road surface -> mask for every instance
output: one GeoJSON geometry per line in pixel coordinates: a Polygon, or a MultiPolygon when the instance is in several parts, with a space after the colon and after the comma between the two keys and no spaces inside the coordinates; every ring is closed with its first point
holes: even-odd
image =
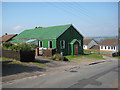
{"type": "Polygon", "coordinates": [[[44,74],[40,76],[27,79],[18,80],[10,83],[7,83],[3,84],[3,88],[118,88],[118,69],[119,69],[118,65],[118,61],[116,60],[108,60],[108,61],[96,64],[89,65],[83,66],[79,66],[66,70],[62,70],[64,71],[60,72],[49,74],[44,74]]]}

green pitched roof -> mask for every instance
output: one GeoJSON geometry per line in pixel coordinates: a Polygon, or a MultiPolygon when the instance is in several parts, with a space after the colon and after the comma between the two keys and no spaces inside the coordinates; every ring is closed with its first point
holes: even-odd
{"type": "Polygon", "coordinates": [[[25,39],[38,38],[56,38],[60,35],[68,28],[72,25],[70,24],[66,25],[61,25],[57,26],[45,27],[34,29],[25,30],[15,37],[12,39],[25,39]]]}
{"type": "Polygon", "coordinates": [[[73,39],[70,44],[74,44],[77,40],[78,39],[73,39]]]}
{"type": "Polygon", "coordinates": [[[11,40],[13,41],[9,41],[12,43],[24,43],[28,40],[11,40]]]}

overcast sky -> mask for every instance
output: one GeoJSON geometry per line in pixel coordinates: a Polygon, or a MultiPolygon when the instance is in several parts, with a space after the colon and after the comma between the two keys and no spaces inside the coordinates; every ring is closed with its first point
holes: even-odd
{"type": "Polygon", "coordinates": [[[31,29],[37,26],[45,27],[50,26],[60,25],[69,24],[73,24],[74,27],[84,36],[116,36],[118,31],[118,3],[116,2],[55,2],[45,2],[47,3],[41,2],[3,2],[2,5],[2,34],[6,33],[7,32],[8,34],[19,33],[26,29],[31,29]]]}

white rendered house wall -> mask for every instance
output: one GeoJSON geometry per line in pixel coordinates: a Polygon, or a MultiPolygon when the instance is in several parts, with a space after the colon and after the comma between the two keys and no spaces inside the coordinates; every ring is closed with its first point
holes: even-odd
{"type": "Polygon", "coordinates": [[[117,47],[115,46],[100,46],[100,50],[103,50],[116,52],[117,51],[117,47]]]}
{"type": "Polygon", "coordinates": [[[87,49],[87,45],[83,45],[83,49],[87,49]]]}

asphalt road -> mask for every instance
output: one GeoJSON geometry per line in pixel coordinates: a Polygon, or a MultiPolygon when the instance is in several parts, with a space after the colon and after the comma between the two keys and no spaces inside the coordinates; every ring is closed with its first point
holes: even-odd
{"type": "Polygon", "coordinates": [[[55,73],[48,75],[42,74],[44,75],[35,78],[31,78],[27,79],[19,80],[9,83],[7,83],[3,84],[3,88],[118,88],[118,62],[116,59],[115,61],[111,60],[112,61],[107,61],[102,63],[90,65],[82,66],[80,66],[66,70],[65,70],[61,72],[55,73]]]}

